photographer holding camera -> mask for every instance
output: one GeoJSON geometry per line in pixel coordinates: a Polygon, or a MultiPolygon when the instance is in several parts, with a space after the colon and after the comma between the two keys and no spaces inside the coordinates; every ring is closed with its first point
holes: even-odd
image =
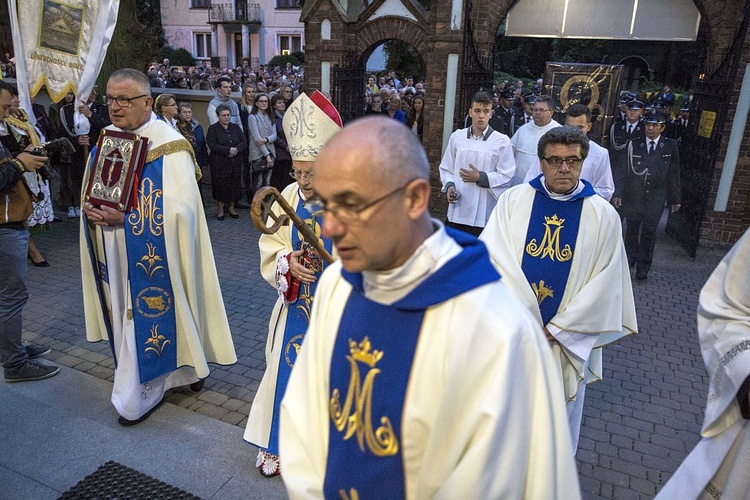
{"type": "MultiPolygon", "coordinates": [[[[21,151],[15,157],[0,143],[0,227],[0,358],[4,371],[5,382],[17,382],[39,380],[56,375],[59,371],[59,367],[42,364],[33,359],[49,352],[46,348],[32,345],[26,346],[22,343],[22,310],[28,298],[27,283],[28,268],[26,260],[27,256],[28,234],[25,221],[32,211],[31,193],[22,179],[23,173],[37,170],[43,167],[48,158],[21,151]]],[[[12,100],[12,86],[0,80],[0,117],[4,120],[9,116],[12,100]]]]}

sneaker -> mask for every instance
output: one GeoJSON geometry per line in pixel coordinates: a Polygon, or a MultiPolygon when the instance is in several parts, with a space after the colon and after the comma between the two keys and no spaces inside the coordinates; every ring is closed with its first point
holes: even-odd
{"type": "Polygon", "coordinates": [[[67,217],[73,219],[71,218],[76,218],[76,215],[74,207],[70,206],[72,207],[68,207],[67,217]]]}
{"type": "Polygon", "coordinates": [[[81,213],[80,214],[80,209],[79,207],[75,207],[74,211],[76,219],[77,218],[79,218],[81,213]]]}
{"type": "Polygon", "coordinates": [[[27,344],[25,346],[29,360],[34,359],[42,356],[51,352],[51,349],[45,346],[41,346],[32,344],[27,344]]]}
{"type": "Polygon", "coordinates": [[[6,370],[4,374],[5,381],[11,383],[15,382],[34,381],[49,378],[59,373],[60,368],[56,366],[51,366],[42,364],[36,361],[28,361],[22,368],[14,373],[10,373],[6,370]]]}

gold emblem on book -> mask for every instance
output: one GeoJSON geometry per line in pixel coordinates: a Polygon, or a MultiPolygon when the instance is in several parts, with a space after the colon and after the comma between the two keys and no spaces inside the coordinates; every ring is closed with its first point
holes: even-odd
{"type": "Polygon", "coordinates": [[[356,434],[356,438],[361,451],[365,452],[365,447],[376,456],[381,457],[391,456],[397,453],[399,448],[398,440],[389,418],[385,416],[380,417],[381,427],[373,430],[372,419],[372,403],[374,380],[376,375],[382,371],[375,367],[384,355],[383,351],[373,349],[368,337],[366,335],[360,344],[349,338],[350,354],[347,358],[350,365],[350,381],[343,409],[340,403],[340,392],[338,388],[333,389],[329,405],[329,412],[336,429],[340,432],[346,431],[343,439],[347,440],[356,434]],[[361,378],[358,361],[370,367],[361,385],[361,378]]]}
{"type": "Polygon", "coordinates": [[[340,489],[338,492],[341,500],[359,500],[358,490],[351,488],[350,489],[348,493],[345,489],[340,489]]]}
{"type": "Polygon", "coordinates": [[[536,238],[532,239],[526,247],[526,251],[530,256],[543,258],[548,257],[553,260],[564,262],[571,259],[573,254],[568,243],[560,250],[560,233],[564,225],[565,219],[561,219],[555,214],[551,217],[545,216],[545,232],[541,243],[537,245],[536,238]]]}

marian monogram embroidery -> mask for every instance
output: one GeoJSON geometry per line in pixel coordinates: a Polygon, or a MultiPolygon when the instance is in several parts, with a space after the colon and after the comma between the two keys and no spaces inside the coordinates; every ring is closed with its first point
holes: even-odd
{"type": "Polygon", "coordinates": [[[157,200],[162,197],[163,193],[162,189],[155,189],[151,179],[146,178],[142,180],[138,198],[138,205],[135,211],[129,215],[129,222],[133,224],[132,233],[137,236],[142,235],[148,223],[148,229],[150,233],[156,236],[162,236],[164,218],[157,200]]]}
{"type": "Polygon", "coordinates": [[[571,259],[573,254],[570,246],[568,243],[560,250],[560,235],[565,219],[560,219],[556,214],[551,217],[545,217],[545,232],[541,243],[537,245],[536,238],[532,239],[526,247],[526,251],[530,256],[543,258],[548,257],[552,260],[557,260],[563,262],[571,259]]]}
{"type": "Polygon", "coordinates": [[[329,412],[336,429],[340,432],[346,431],[343,439],[347,440],[356,434],[356,438],[361,451],[365,452],[365,444],[370,452],[379,457],[384,457],[394,455],[398,452],[399,445],[390,420],[387,416],[382,416],[380,420],[381,426],[373,430],[372,419],[372,396],[375,377],[382,371],[375,366],[382,359],[384,352],[376,349],[371,351],[371,344],[367,336],[358,344],[349,338],[350,355],[346,357],[351,367],[351,375],[348,390],[343,408],[340,402],[340,392],[338,388],[333,390],[329,405],[329,412]],[[361,377],[358,362],[370,367],[360,386],[361,377]]]}

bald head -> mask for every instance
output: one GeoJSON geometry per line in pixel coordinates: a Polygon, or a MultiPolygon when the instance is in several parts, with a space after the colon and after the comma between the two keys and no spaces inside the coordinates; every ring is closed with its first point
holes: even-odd
{"type": "Polygon", "coordinates": [[[424,149],[417,136],[409,131],[403,124],[393,119],[382,116],[370,116],[355,121],[345,127],[326,143],[320,156],[329,149],[335,149],[340,152],[348,151],[366,161],[366,167],[374,182],[390,186],[401,185],[413,179],[429,179],[430,168],[424,149]]]}
{"type": "Polygon", "coordinates": [[[324,209],[323,234],[334,242],[345,270],[351,272],[388,270],[402,265],[434,230],[428,211],[430,194],[429,167],[425,153],[415,134],[398,121],[382,116],[373,116],[358,120],[346,126],[325,144],[318,157],[313,187],[324,209]]]}

